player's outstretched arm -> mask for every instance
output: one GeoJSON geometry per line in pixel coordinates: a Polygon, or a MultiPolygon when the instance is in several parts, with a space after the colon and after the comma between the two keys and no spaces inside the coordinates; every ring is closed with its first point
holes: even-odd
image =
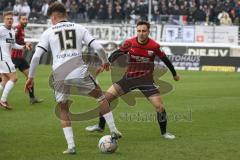
{"type": "Polygon", "coordinates": [[[25,84],[25,92],[30,91],[31,91],[31,89],[34,84],[34,78],[37,66],[38,66],[40,59],[41,55],[45,52],[42,48],[37,47],[31,61],[30,65],[28,78],[25,84]]]}
{"type": "Polygon", "coordinates": [[[39,65],[39,62],[42,55],[42,54],[46,51],[39,47],[36,47],[36,49],[31,61],[30,65],[28,78],[34,78],[37,66],[39,65]]]}
{"type": "Polygon", "coordinates": [[[164,63],[169,69],[171,72],[173,76],[173,78],[175,81],[179,81],[180,80],[180,76],[178,75],[177,74],[177,73],[174,67],[171,62],[165,54],[162,58],[161,56],[161,59],[164,63]]]}
{"type": "Polygon", "coordinates": [[[95,40],[91,43],[91,47],[95,50],[96,50],[96,51],[98,55],[102,61],[102,64],[109,63],[108,58],[107,60],[107,55],[104,49],[100,43],[95,40]]]}
{"type": "Polygon", "coordinates": [[[24,49],[31,50],[32,48],[32,47],[31,43],[27,43],[24,45],[20,45],[16,43],[14,43],[12,47],[15,49],[23,50],[24,49]]]}
{"type": "Polygon", "coordinates": [[[98,74],[104,71],[105,69],[105,71],[109,71],[110,65],[110,64],[107,58],[107,55],[104,49],[101,44],[96,41],[94,41],[91,43],[91,47],[95,50],[96,50],[96,51],[102,62],[102,64],[98,69],[97,67],[96,74],[98,74]]]}
{"type": "Polygon", "coordinates": [[[118,49],[116,50],[112,53],[111,54],[108,59],[110,63],[112,63],[119,57],[124,54],[126,53],[124,52],[119,49],[118,49]]]}

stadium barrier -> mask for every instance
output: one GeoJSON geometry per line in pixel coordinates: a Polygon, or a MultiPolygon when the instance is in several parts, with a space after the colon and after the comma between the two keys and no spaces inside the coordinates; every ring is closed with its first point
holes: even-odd
{"type": "MultiPolygon", "coordinates": [[[[189,45],[185,43],[170,43],[162,42],[162,49],[168,56],[177,70],[184,70],[201,71],[199,70],[208,71],[226,71],[230,72],[230,71],[234,72],[236,71],[240,72],[240,56],[236,57],[231,53],[232,49],[231,47],[222,44],[222,46],[214,44],[204,44],[206,45],[199,44],[195,44],[189,45]],[[227,69],[230,67],[232,69],[227,69]]],[[[110,54],[119,47],[120,43],[108,42],[102,41],[101,43],[108,54],[110,54]]],[[[47,53],[42,56],[40,60],[40,64],[52,64],[52,58],[51,54],[47,53]]],[[[31,52],[25,52],[25,57],[29,63],[31,59],[34,51],[31,52]]],[[[95,52],[91,50],[87,46],[83,46],[83,53],[92,53],[95,52]]],[[[160,59],[156,59],[155,63],[157,64],[164,65],[160,59]]],[[[37,44],[34,42],[34,46],[37,44]]]]}

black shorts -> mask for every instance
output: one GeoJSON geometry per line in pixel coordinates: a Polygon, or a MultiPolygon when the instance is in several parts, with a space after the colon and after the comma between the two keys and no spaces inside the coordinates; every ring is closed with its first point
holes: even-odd
{"type": "Polygon", "coordinates": [[[158,89],[154,84],[154,81],[152,76],[146,76],[137,78],[131,77],[127,77],[125,74],[122,79],[116,82],[116,84],[118,84],[120,86],[124,93],[125,94],[135,89],[139,89],[146,97],[149,97],[155,94],[159,94],[160,93],[158,89]]]}
{"type": "Polygon", "coordinates": [[[27,61],[23,58],[12,58],[12,62],[14,63],[15,67],[16,68],[17,68],[22,72],[27,69],[29,69],[29,65],[27,61]]]}

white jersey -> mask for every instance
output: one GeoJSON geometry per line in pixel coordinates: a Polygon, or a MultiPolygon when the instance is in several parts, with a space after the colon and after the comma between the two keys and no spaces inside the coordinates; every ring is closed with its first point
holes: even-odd
{"type": "Polygon", "coordinates": [[[49,28],[43,33],[37,46],[37,47],[41,48],[45,51],[47,51],[50,47],[52,53],[53,61],[52,68],[54,71],[65,64],[70,60],[74,58],[78,58],[81,63],[78,68],[73,71],[70,75],[69,74],[67,79],[75,78],[74,77],[74,75],[78,75],[78,77],[86,77],[87,75],[87,71],[88,67],[84,62],[82,59],[82,49],[83,41],[86,45],[90,45],[93,40],[94,42],[94,39],[87,29],[82,26],[81,25],[65,21],[62,21],[53,26],[49,28]]]}
{"type": "Polygon", "coordinates": [[[14,47],[15,43],[15,31],[11,28],[12,29],[8,29],[4,26],[1,26],[0,29],[0,61],[12,62],[11,61],[11,52],[12,48],[16,48],[14,47]]]}

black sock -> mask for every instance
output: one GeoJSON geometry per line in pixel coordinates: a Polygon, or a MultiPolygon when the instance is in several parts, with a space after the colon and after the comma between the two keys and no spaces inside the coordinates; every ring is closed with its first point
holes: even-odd
{"type": "Polygon", "coordinates": [[[105,118],[101,115],[100,114],[99,121],[99,127],[104,130],[106,122],[105,118]]]}
{"type": "Polygon", "coordinates": [[[162,112],[157,112],[157,119],[160,127],[161,133],[162,135],[166,133],[167,121],[167,115],[165,110],[162,112]]]}
{"type": "Polygon", "coordinates": [[[30,98],[34,98],[35,97],[34,94],[34,87],[31,87],[31,91],[29,91],[29,96],[30,98]]]}

